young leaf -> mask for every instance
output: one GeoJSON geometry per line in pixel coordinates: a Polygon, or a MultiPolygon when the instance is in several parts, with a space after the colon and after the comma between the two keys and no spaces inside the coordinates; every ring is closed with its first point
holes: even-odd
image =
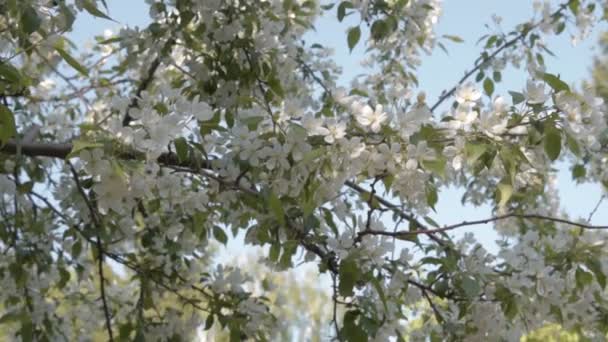
{"type": "Polygon", "coordinates": [[[55,49],[59,54],[67,63],[84,76],[89,77],[87,69],[82,65],[66,51],[65,50],[61,48],[56,46],[55,49]]]}
{"type": "Polygon", "coordinates": [[[351,2],[347,1],[344,1],[339,4],[337,11],[337,15],[338,21],[342,21],[346,15],[346,10],[350,8],[353,8],[353,4],[351,2]]]}
{"type": "Polygon", "coordinates": [[[174,141],[175,146],[178,158],[180,162],[187,160],[188,156],[188,144],[185,138],[181,137],[174,141]]]}
{"type": "Polygon", "coordinates": [[[525,100],[525,96],[522,93],[513,91],[509,91],[510,96],[511,94],[513,105],[516,105],[524,101],[525,100]]]}
{"type": "Polygon", "coordinates": [[[70,152],[66,157],[66,159],[69,159],[78,155],[79,152],[85,149],[95,148],[99,148],[103,147],[103,144],[99,143],[91,142],[83,140],[74,140],[72,143],[72,149],[70,152]]]}
{"type": "Polygon", "coordinates": [[[543,73],[542,75],[542,79],[553,89],[557,92],[562,91],[570,91],[569,86],[563,81],[554,75],[547,73],[543,73]]]}
{"type": "Polygon", "coordinates": [[[544,144],[544,148],[547,155],[552,161],[556,160],[559,156],[561,151],[561,135],[560,131],[553,127],[548,127],[545,129],[544,144]]]}
{"type": "Polygon", "coordinates": [[[270,192],[268,199],[268,205],[270,209],[274,214],[276,218],[279,222],[281,225],[285,225],[284,209],[280,200],[273,192],[270,192]]]}
{"type": "Polygon", "coordinates": [[[114,20],[98,9],[94,1],[92,0],[84,0],[82,5],[85,10],[90,14],[96,17],[98,17],[113,21],[115,21],[114,20]]]}
{"type": "Polygon", "coordinates": [[[460,37],[455,35],[450,35],[444,34],[443,37],[452,41],[456,43],[461,43],[465,41],[460,37]]]}
{"type": "Polygon", "coordinates": [[[505,182],[504,182],[497,184],[497,193],[499,200],[498,206],[502,208],[503,207],[504,207],[513,194],[513,189],[512,185],[505,182]]]}
{"type": "Polygon", "coordinates": [[[213,229],[213,235],[216,240],[225,245],[227,244],[228,237],[227,236],[223,229],[218,226],[214,226],[213,229]]]}
{"type": "Polygon", "coordinates": [[[432,184],[428,184],[426,188],[426,196],[427,204],[434,210],[435,210],[435,206],[438,201],[438,195],[437,190],[432,184]]]}
{"type": "Polygon", "coordinates": [[[490,78],[486,78],[484,81],[483,86],[484,90],[488,96],[492,96],[492,95],[494,91],[494,83],[490,78]]]}
{"type": "Polygon", "coordinates": [[[4,105],[0,104],[0,146],[3,146],[8,140],[16,135],[16,128],[14,116],[10,109],[4,105]]]}
{"type": "Polygon", "coordinates": [[[473,278],[468,276],[464,276],[461,282],[461,286],[464,291],[467,298],[475,298],[479,293],[481,289],[479,284],[476,279],[473,278]]]}
{"type": "Polygon", "coordinates": [[[361,31],[359,26],[355,26],[351,28],[350,28],[348,32],[347,39],[349,49],[350,49],[351,52],[353,49],[357,44],[361,36],[361,31]]]}
{"type": "Polygon", "coordinates": [[[5,63],[0,63],[0,81],[5,82],[11,84],[17,84],[21,83],[21,76],[19,70],[15,68],[15,67],[8,63],[4,62],[5,63]]]}
{"type": "Polygon", "coordinates": [[[339,269],[339,287],[338,287],[340,295],[345,297],[354,295],[353,289],[357,281],[360,277],[360,272],[355,261],[351,259],[346,259],[341,261],[339,269]]]}
{"type": "Polygon", "coordinates": [[[29,35],[30,34],[37,31],[40,27],[41,23],[41,20],[38,15],[35,9],[30,6],[26,6],[22,11],[20,21],[24,32],[29,35]]]}

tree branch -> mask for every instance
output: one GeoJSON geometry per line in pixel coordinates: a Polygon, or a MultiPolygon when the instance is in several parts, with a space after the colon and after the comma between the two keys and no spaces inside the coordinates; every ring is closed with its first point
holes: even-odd
{"type": "Polygon", "coordinates": [[[102,228],[96,212],[93,207],[93,206],[83,188],[81,184],[77,173],[72,164],[68,162],[72,174],[78,190],[89,210],[93,221],[97,229],[96,244],[98,255],[98,270],[100,278],[100,289],[106,327],[108,333],[108,337],[110,342],[114,341],[113,333],[111,323],[111,317],[106,295],[105,286],[105,278],[103,268],[104,251],[99,232],[102,228]]]}
{"type": "MultiPolygon", "coordinates": [[[[539,26],[543,22],[539,20],[539,22],[530,26],[529,29],[523,29],[517,36],[506,42],[485,59],[481,56],[477,59],[478,63],[459,80],[456,85],[452,87],[449,91],[442,93],[437,102],[430,107],[430,111],[433,112],[447,99],[453,95],[460,85],[461,85],[471,76],[482,68],[487,63],[495,58],[500,53],[506,49],[514,45],[519,41],[525,38],[528,33],[533,29],[539,26]]],[[[557,9],[550,17],[557,17],[567,6],[567,2],[560,5],[558,11],[557,9]]]]}
{"type": "Polygon", "coordinates": [[[596,230],[601,230],[608,229],[608,226],[599,226],[580,223],[560,218],[551,217],[537,214],[524,214],[510,213],[508,214],[502,215],[480,220],[470,221],[464,221],[460,223],[446,226],[440,228],[409,231],[397,231],[393,232],[373,230],[363,231],[358,234],[363,235],[380,235],[396,237],[400,236],[404,236],[444,232],[467,226],[485,224],[510,218],[533,219],[543,220],[570,225],[585,229],[596,230]]]}

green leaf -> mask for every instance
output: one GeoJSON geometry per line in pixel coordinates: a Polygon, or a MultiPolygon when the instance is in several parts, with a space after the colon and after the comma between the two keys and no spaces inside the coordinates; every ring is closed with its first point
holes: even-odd
{"type": "Polygon", "coordinates": [[[98,9],[94,1],[92,0],[84,0],[82,5],[85,10],[92,15],[96,17],[98,17],[114,21],[114,20],[98,9]]]}
{"type": "Polygon", "coordinates": [[[204,330],[206,331],[210,329],[213,325],[214,321],[214,316],[211,312],[206,319],[205,322],[204,330]]]}
{"type": "Polygon", "coordinates": [[[575,279],[577,287],[577,288],[581,288],[585,287],[590,284],[593,280],[593,275],[579,266],[576,270],[575,273],[575,279]]]}
{"type": "Polygon", "coordinates": [[[357,44],[360,39],[361,35],[361,31],[359,26],[355,26],[350,28],[348,32],[347,37],[348,46],[351,52],[352,52],[353,49],[357,44]]]}
{"type": "Polygon", "coordinates": [[[388,35],[389,31],[389,27],[386,21],[381,19],[375,21],[372,25],[370,30],[372,38],[375,40],[380,40],[384,38],[388,35]]]}
{"type": "Polygon", "coordinates": [[[498,204],[499,207],[504,207],[508,201],[512,196],[513,192],[513,188],[512,185],[505,182],[502,182],[497,185],[497,198],[499,199],[498,204]]]}
{"type": "Polygon", "coordinates": [[[371,281],[372,284],[378,293],[379,296],[384,307],[385,311],[388,311],[387,303],[386,301],[386,297],[379,280],[376,278],[372,278],[371,281]]]}
{"type": "Polygon", "coordinates": [[[549,125],[545,130],[544,143],[544,148],[547,155],[552,161],[556,160],[559,156],[561,151],[561,135],[560,131],[555,128],[549,125]]]}
{"type": "Polygon", "coordinates": [[[569,86],[555,75],[547,73],[543,73],[542,75],[542,79],[552,88],[557,92],[562,91],[570,91],[569,86]]]}
{"type": "Polygon", "coordinates": [[[579,0],[571,0],[569,1],[568,2],[568,6],[569,8],[575,16],[577,15],[579,10],[580,2],[579,0]]]}
{"type": "Polygon", "coordinates": [[[500,71],[494,71],[492,77],[495,82],[501,82],[502,78],[502,75],[500,71]]]}
{"type": "Polygon", "coordinates": [[[577,179],[584,178],[586,175],[586,171],[585,166],[581,164],[578,164],[574,166],[572,170],[572,177],[573,179],[577,179]]]}
{"type": "Polygon", "coordinates": [[[341,296],[346,297],[354,295],[353,289],[357,281],[360,277],[360,272],[355,261],[347,258],[341,261],[339,269],[339,284],[338,289],[341,296]]]}
{"type": "Polygon", "coordinates": [[[317,148],[312,150],[305,153],[301,161],[300,160],[300,164],[305,165],[309,164],[314,161],[318,158],[322,156],[324,156],[325,152],[326,152],[324,148],[317,148]]]}
{"type": "Polygon", "coordinates": [[[70,279],[70,275],[71,276],[68,270],[67,270],[63,267],[59,267],[58,270],[60,275],[60,279],[58,283],[57,282],[57,286],[59,289],[63,289],[67,284],[70,279]]]}
{"type": "Polygon", "coordinates": [[[14,115],[10,109],[4,105],[0,103],[0,146],[2,146],[11,138],[16,136],[16,127],[15,122],[14,115]]]}
{"type": "Polygon", "coordinates": [[[452,41],[456,43],[461,43],[465,41],[460,37],[455,35],[451,35],[445,34],[443,37],[452,41]]]}
{"type": "Polygon", "coordinates": [[[513,91],[509,91],[510,96],[511,94],[513,105],[516,105],[524,101],[525,101],[525,97],[522,93],[513,91]]]}
{"type": "Polygon", "coordinates": [[[188,158],[188,144],[185,138],[181,137],[173,141],[176,149],[177,156],[179,161],[182,162],[186,161],[188,158]]]}
{"type": "Polygon", "coordinates": [[[72,246],[71,251],[71,257],[76,259],[77,258],[79,257],[82,251],[82,244],[81,240],[77,240],[72,246]]]}
{"type": "Polygon", "coordinates": [[[221,117],[221,115],[220,111],[216,111],[211,119],[206,121],[200,121],[199,124],[199,128],[201,136],[204,136],[210,133],[214,130],[221,130],[221,126],[219,125],[221,117]]]}
{"type": "Polygon", "coordinates": [[[581,153],[580,148],[576,139],[570,135],[571,134],[566,133],[566,144],[571,152],[575,155],[579,157],[581,156],[581,153]]]}
{"type": "Polygon", "coordinates": [[[428,184],[426,188],[426,197],[427,203],[435,212],[435,206],[438,201],[438,197],[437,190],[432,184],[428,184]]]}
{"type": "Polygon", "coordinates": [[[337,17],[340,22],[343,20],[346,15],[346,10],[354,7],[352,3],[348,1],[344,1],[339,4],[337,11],[337,17]]]}
{"type": "Polygon", "coordinates": [[[464,276],[461,281],[461,286],[467,298],[472,299],[476,297],[479,293],[481,289],[479,284],[476,279],[473,278],[469,276],[464,276]]]}
{"type": "Polygon", "coordinates": [[[591,257],[590,257],[585,264],[591,271],[595,276],[598,283],[602,289],[606,288],[607,281],[607,276],[603,273],[601,264],[599,260],[595,258],[591,257]]]}
{"type": "Polygon", "coordinates": [[[439,224],[434,220],[430,217],[428,216],[424,216],[423,218],[427,223],[436,228],[439,228],[439,224]]]}
{"type": "Polygon", "coordinates": [[[29,317],[23,316],[21,322],[21,330],[20,328],[19,333],[21,336],[21,341],[25,342],[29,342],[34,341],[34,336],[35,328],[33,324],[33,323],[29,317]]]}
{"type": "Polygon", "coordinates": [[[494,83],[490,78],[486,78],[484,81],[483,85],[484,91],[485,91],[487,95],[491,97],[494,91],[494,83]]]}
{"type": "Polygon", "coordinates": [[[88,149],[99,148],[104,147],[102,143],[91,142],[82,140],[74,140],[72,143],[72,149],[70,152],[66,157],[66,159],[69,159],[75,157],[83,150],[88,149]]]}
{"type": "Polygon", "coordinates": [[[440,178],[445,179],[445,175],[446,159],[442,158],[437,158],[439,159],[429,160],[423,160],[422,162],[422,166],[423,166],[425,170],[432,172],[440,177],[440,178]]]}
{"type": "Polygon", "coordinates": [[[321,207],[322,208],[320,208],[323,213],[324,219],[327,224],[332,230],[335,236],[338,236],[339,234],[338,228],[333,219],[333,215],[331,211],[329,209],[321,207]]]}
{"type": "Polygon", "coordinates": [[[258,125],[264,120],[264,117],[260,116],[251,116],[253,117],[249,117],[240,119],[240,122],[246,125],[247,125],[248,129],[252,131],[258,130],[257,129],[258,125]]]}
{"type": "Polygon", "coordinates": [[[213,229],[213,234],[214,238],[220,242],[225,245],[227,244],[228,238],[226,234],[223,229],[218,226],[214,226],[213,229]]]}
{"type": "Polygon", "coordinates": [[[283,252],[279,260],[279,267],[284,270],[293,267],[292,263],[292,259],[293,255],[297,252],[298,243],[295,241],[291,240],[284,243],[283,248],[283,252]]]}
{"type": "Polygon", "coordinates": [[[37,31],[40,27],[41,23],[41,20],[38,15],[35,9],[30,6],[26,6],[21,13],[20,22],[24,32],[29,35],[30,34],[37,31]]]}
{"type": "Polygon", "coordinates": [[[119,327],[119,336],[120,340],[129,340],[129,337],[132,331],[134,331],[134,328],[130,321],[122,324],[119,327]]]}
{"type": "Polygon", "coordinates": [[[17,321],[21,319],[23,315],[23,313],[19,311],[10,311],[6,313],[1,317],[0,318],[0,325],[3,324],[17,321]]]}
{"type": "Polygon", "coordinates": [[[55,49],[64,60],[71,66],[81,74],[86,77],[89,77],[88,72],[86,68],[82,65],[73,57],[66,51],[60,47],[56,46],[55,49]]]}
{"type": "Polygon", "coordinates": [[[280,200],[274,192],[270,192],[268,198],[268,205],[270,209],[274,214],[277,220],[281,225],[285,225],[285,215],[281,200],[280,200]]]}
{"type": "Polygon", "coordinates": [[[491,48],[496,42],[498,38],[496,35],[492,35],[487,39],[485,47],[487,49],[491,48]]]}
{"type": "Polygon", "coordinates": [[[21,75],[19,71],[15,67],[8,63],[4,62],[5,63],[0,63],[0,80],[1,80],[10,84],[12,84],[17,85],[21,83],[21,75]]]}
{"type": "Polygon", "coordinates": [[[359,311],[348,311],[344,316],[342,329],[340,330],[340,334],[346,341],[353,342],[368,342],[368,335],[362,327],[356,323],[356,319],[359,315],[359,311]]]}
{"type": "Polygon", "coordinates": [[[280,243],[273,243],[270,248],[268,257],[270,261],[277,262],[279,259],[281,249],[281,247],[280,243]]]}
{"type": "Polygon", "coordinates": [[[486,144],[480,144],[468,143],[468,141],[465,145],[465,155],[467,159],[467,164],[471,165],[473,164],[485,153],[489,146],[486,144]]]}

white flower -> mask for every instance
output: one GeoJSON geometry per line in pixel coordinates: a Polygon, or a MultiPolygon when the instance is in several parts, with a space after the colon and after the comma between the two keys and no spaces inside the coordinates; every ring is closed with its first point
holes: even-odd
{"type": "Polygon", "coordinates": [[[548,94],[545,93],[545,87],[543,83],[536,83],[532,80],[528,80],[527,82],[525,94],[527,102],[530,104],[540,104],[545,102],[548,98],[548,94]]]}
{"type": "Polygon", "coordinates": [[[458,129],[468,130],[473,123],[478,119],[478,113],[470,108],[465,106],[458,106],[453,116],[455,120],[450,121],[449,124],[450,128],[457,130],[458,129]]]}
{"type": "MultiPolygon", "coordinates": [[[[388,118],[387,114],[383,110],[383,105],[377,104],[374,111],[369,105],[362,106],[360,113],[356,117],[356,119],[360,125],[371,128],[372,132],[377,133],[380,129],[383,122],[388,118]]],[[[360,107],[359,105],[355,107],[360,107]]]]}
{"type": "Polygon", "coordinates": [[[207,121],[211,119],[214,114],[211,108],[207,103],[199,101],[199,94],[190,101],[186,99],[181,99],[177,102],[175,106],[177,112],[183,115],[190,115],[194,116],[197,120],[202,121],[207,121]]]}
{"type": "Polygon", "coordinates": [[[413,134],[419,130],[422,125],[429,122],[432,116],[432,114],[429,108],[426,104],[422,103],[415,104],[413,109],[409,111],[403,116],[399,120],[401,130],[400,132],[404,138],[409,138],[413,134]]]}
{"type": "Polygon", "coordinates": [[[333,122],[328,122],[327,125],[327,134],[325,134],[325,139],[324,137],[325,142],[329,143],[330,144],[334,143],[335,141],[341,139],[345,136],[346,132],[346,124],[342,122],[339,122],[334,120],[333,122]]]}
{"type": "Polygon", "coordinates": [[[461,137],[457,137],[455,140],[454,145],[451,145],[444,148],[443,152],[444,156],[449,157],[447,158],[452,158],[451,166],[455,171],[459,171],[463,167],[465,159],[464,157],[465,139],[461,137]]]}
{"type": "Polygon", "coordinates": [[[407,156],[408,160],[405,165],[406,169],[411,170],[415,170],[418,166],[421,161],[429,159],[433,157],[433,150],[429,149],[426,141],[422,141],[415,145],[412,144],[407,146],[407,156]]]}
{"type": "Polygon", "coordinates": [[[481,98],[481,92],[475,88],[473,84],[469,82],[469,83],[460,86],[457,90],[455,96],[456,101],[460,104],[464,104],[469,105],[473,104],[481,98]]]}
{"type": "Polygon", "coordinates": [[[506,131],[507,127],[508,121],[505,116],[507,110],[507,106],[505,101],[500,97],[496,97],[493,102],[493,110],[482,113],[479,124],[481,129],[489,136],[496,139],[501,139],[496,135],[501,135],[506,131]]]}
{"type": "Polygon", "coordinates": [[[309,135],[313,136],[318,135],[325,135],[329,134],[329,133],[328,129],[322,126],[323,122],[321,119],[316,118],[312,116],[305,116],[302,120],[302,126],[305,128],[309,135]]]}

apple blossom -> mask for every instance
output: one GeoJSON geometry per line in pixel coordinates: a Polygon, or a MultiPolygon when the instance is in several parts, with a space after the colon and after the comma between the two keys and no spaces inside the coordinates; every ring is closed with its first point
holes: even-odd
{"type": "Polygon", "coordinates": [[[606,225],[592,224],[592,217],[569,217],[559,200],[556,168],[569,169],[575,181],[608,185],[606,105],[594,88],[577,89],[544,62],[552,36],[567,32],[576,40],[584,39],[602,18],[605,1],[565,0],[561,4],[535,1],[533,18],[506,31],[497,15],[490,33],[481,38],[480,56],[460,79],[433,101],[425,96],[417,67],[447,39],[458,42],[459,37],[434,32],[443,8],[438,0],[382,1],[230,1],[210,0],[148,1],[150,25],[105,32],[81,50],[65,34],[82,11],[104,20],[111,19],[103,0],[65,1],[27,0],[2,3],[0,46],[4,57],[0,66],[0,224],[0,338],[31,340],[190,340],[195,339],[312,340],[316,337],[343,341],[428,340],[518,340],[551,322],[591,339],[603,340],[608,329],[606,225]],[[347,82],[332,47],[318,45],[312,31],[319,19],[334,20],[346,30],[345,45],[352,49],[362,46],[364,73],[347,82]],[[439,219],[440,200],[449,188],[461,190],[463,204],[484,205],[492,213],[490,217],[439,219]],[[311,266],[317,296],[292,289],[302,280],[271,282],[256,270],[262,265],[275,277],[311,266]],[[528,79],[524,90],[503,92],[496,84],[515,66],[528,79]],[[473,233],[453,234],[460,229],[485,224],[498,235],[495,250],[473,233]],[[237,266],[225,256],[256,247],[262,259],[237,266]],[[310,303],[319,298],[319,314],[312,311],[310,303]]]}

